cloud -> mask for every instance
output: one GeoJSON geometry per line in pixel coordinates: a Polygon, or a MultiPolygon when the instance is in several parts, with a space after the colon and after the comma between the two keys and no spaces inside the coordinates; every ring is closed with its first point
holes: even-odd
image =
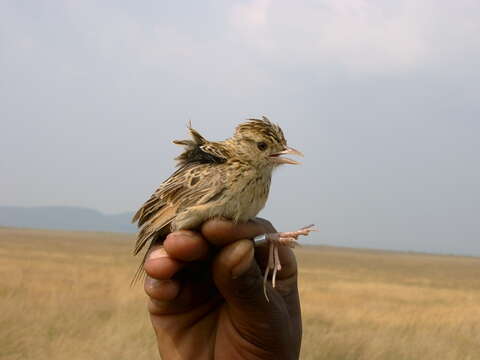
{"type": "Polygon", "coordinates": [[[267,23],[266,19],[267,11],[271,4],[271,0],[254,0],[249,3],[237,4],[234,5],[232,10],[233,14],[233,21],[238,21],[239,26],[245,25],[250,27],[254,27],[264,25],[267,23]]]}
{"type": "Polygon", "coordinates": [[[230,21],[231,25],[247,45],[255,48],[258,53],[271,58],[290,58],[292,63],[308,65],[328,65],[341,66],[353,72],[368,72],[407,71],[431,63],[438,54],[438,49],[445,48],[443,41],[447,39],[453,42],[463,39],[475,38],[479,30],[478,24],[471,15],[473,8],[477,8],[474,13],[478,13],[478,5],[468,1],[459,1],[452,9],[447,2],[406,0],[399,2],[356,0],[326,0],[319,2],[303,2],[255,0],[245,3],[235,4],[230,11],[230,21]]]}

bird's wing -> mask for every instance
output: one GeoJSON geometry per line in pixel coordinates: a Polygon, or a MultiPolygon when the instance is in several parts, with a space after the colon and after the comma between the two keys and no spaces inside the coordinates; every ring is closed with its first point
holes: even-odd
{"type": "Polygon", "coordinates": [[[170,232],[170,225],[178,213],[192,206],[205,204],[218,198],[218,194],[222,194],[225,189],[225,185],[223,165],[207,164],[187,164],[179,169],[159,187],[146,203],[137,211],[132,221],[137,222],[141,229],[138,236],[134,252],[136,254],[150,241],[162,238],[170,232]]]}

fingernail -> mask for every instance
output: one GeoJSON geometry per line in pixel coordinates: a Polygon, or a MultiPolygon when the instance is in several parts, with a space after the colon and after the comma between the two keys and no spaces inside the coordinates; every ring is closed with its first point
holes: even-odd
{"type": "Polygon", "coordinates": [[[159,258],[168,257],[168,255],[163,248],[153,250],[148,256],[148,259],[155,259],[159,258]]]}
{"type": "Polygon", "coordinates": [[[253,260],[254,254],[254,250],[253,245],[251,241],[244,240],[239,242],[236,249],[237,254],[241,256],[241,260],[232,268],[231,273],[232,279],[236,279],[245,273],[250,267],[253,260]],[[243,255],[239,254],[243,253],[243,255]]]}

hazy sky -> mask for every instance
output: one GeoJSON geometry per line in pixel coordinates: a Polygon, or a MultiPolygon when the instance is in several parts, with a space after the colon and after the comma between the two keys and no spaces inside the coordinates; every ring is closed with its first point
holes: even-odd
{"type": "Polygon", "coordinates": [[[421,0],[389,1],[334,0],[314,1],[109,1],[38,1],[0,0],[0,205],[66,205],[92,207],[107,212],[131,211],[138,207],[173,169],[173,157],[180,151],[170,140],[185,137],[188,119],[205,137],[218,140],[230,136],[236,124],[248,117],[266,115],[282,126],[290,144],[306,153],[301,167],[286,166],[275,172],[270,200],[262,214],[284,231],[314,222],[321,229],[310,240],[324,244],[480,254],[480,96],[480,1],[421,0]]]}

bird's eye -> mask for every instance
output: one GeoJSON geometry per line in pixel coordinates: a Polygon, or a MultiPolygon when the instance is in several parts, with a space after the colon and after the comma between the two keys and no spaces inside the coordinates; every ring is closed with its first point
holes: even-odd
{"type": "Polygon", "coordinates": [[[267,149],[268,145],[264,142],[261,142],[257,143],[257,146],[259,150],[263,151],[267,149]]]}

